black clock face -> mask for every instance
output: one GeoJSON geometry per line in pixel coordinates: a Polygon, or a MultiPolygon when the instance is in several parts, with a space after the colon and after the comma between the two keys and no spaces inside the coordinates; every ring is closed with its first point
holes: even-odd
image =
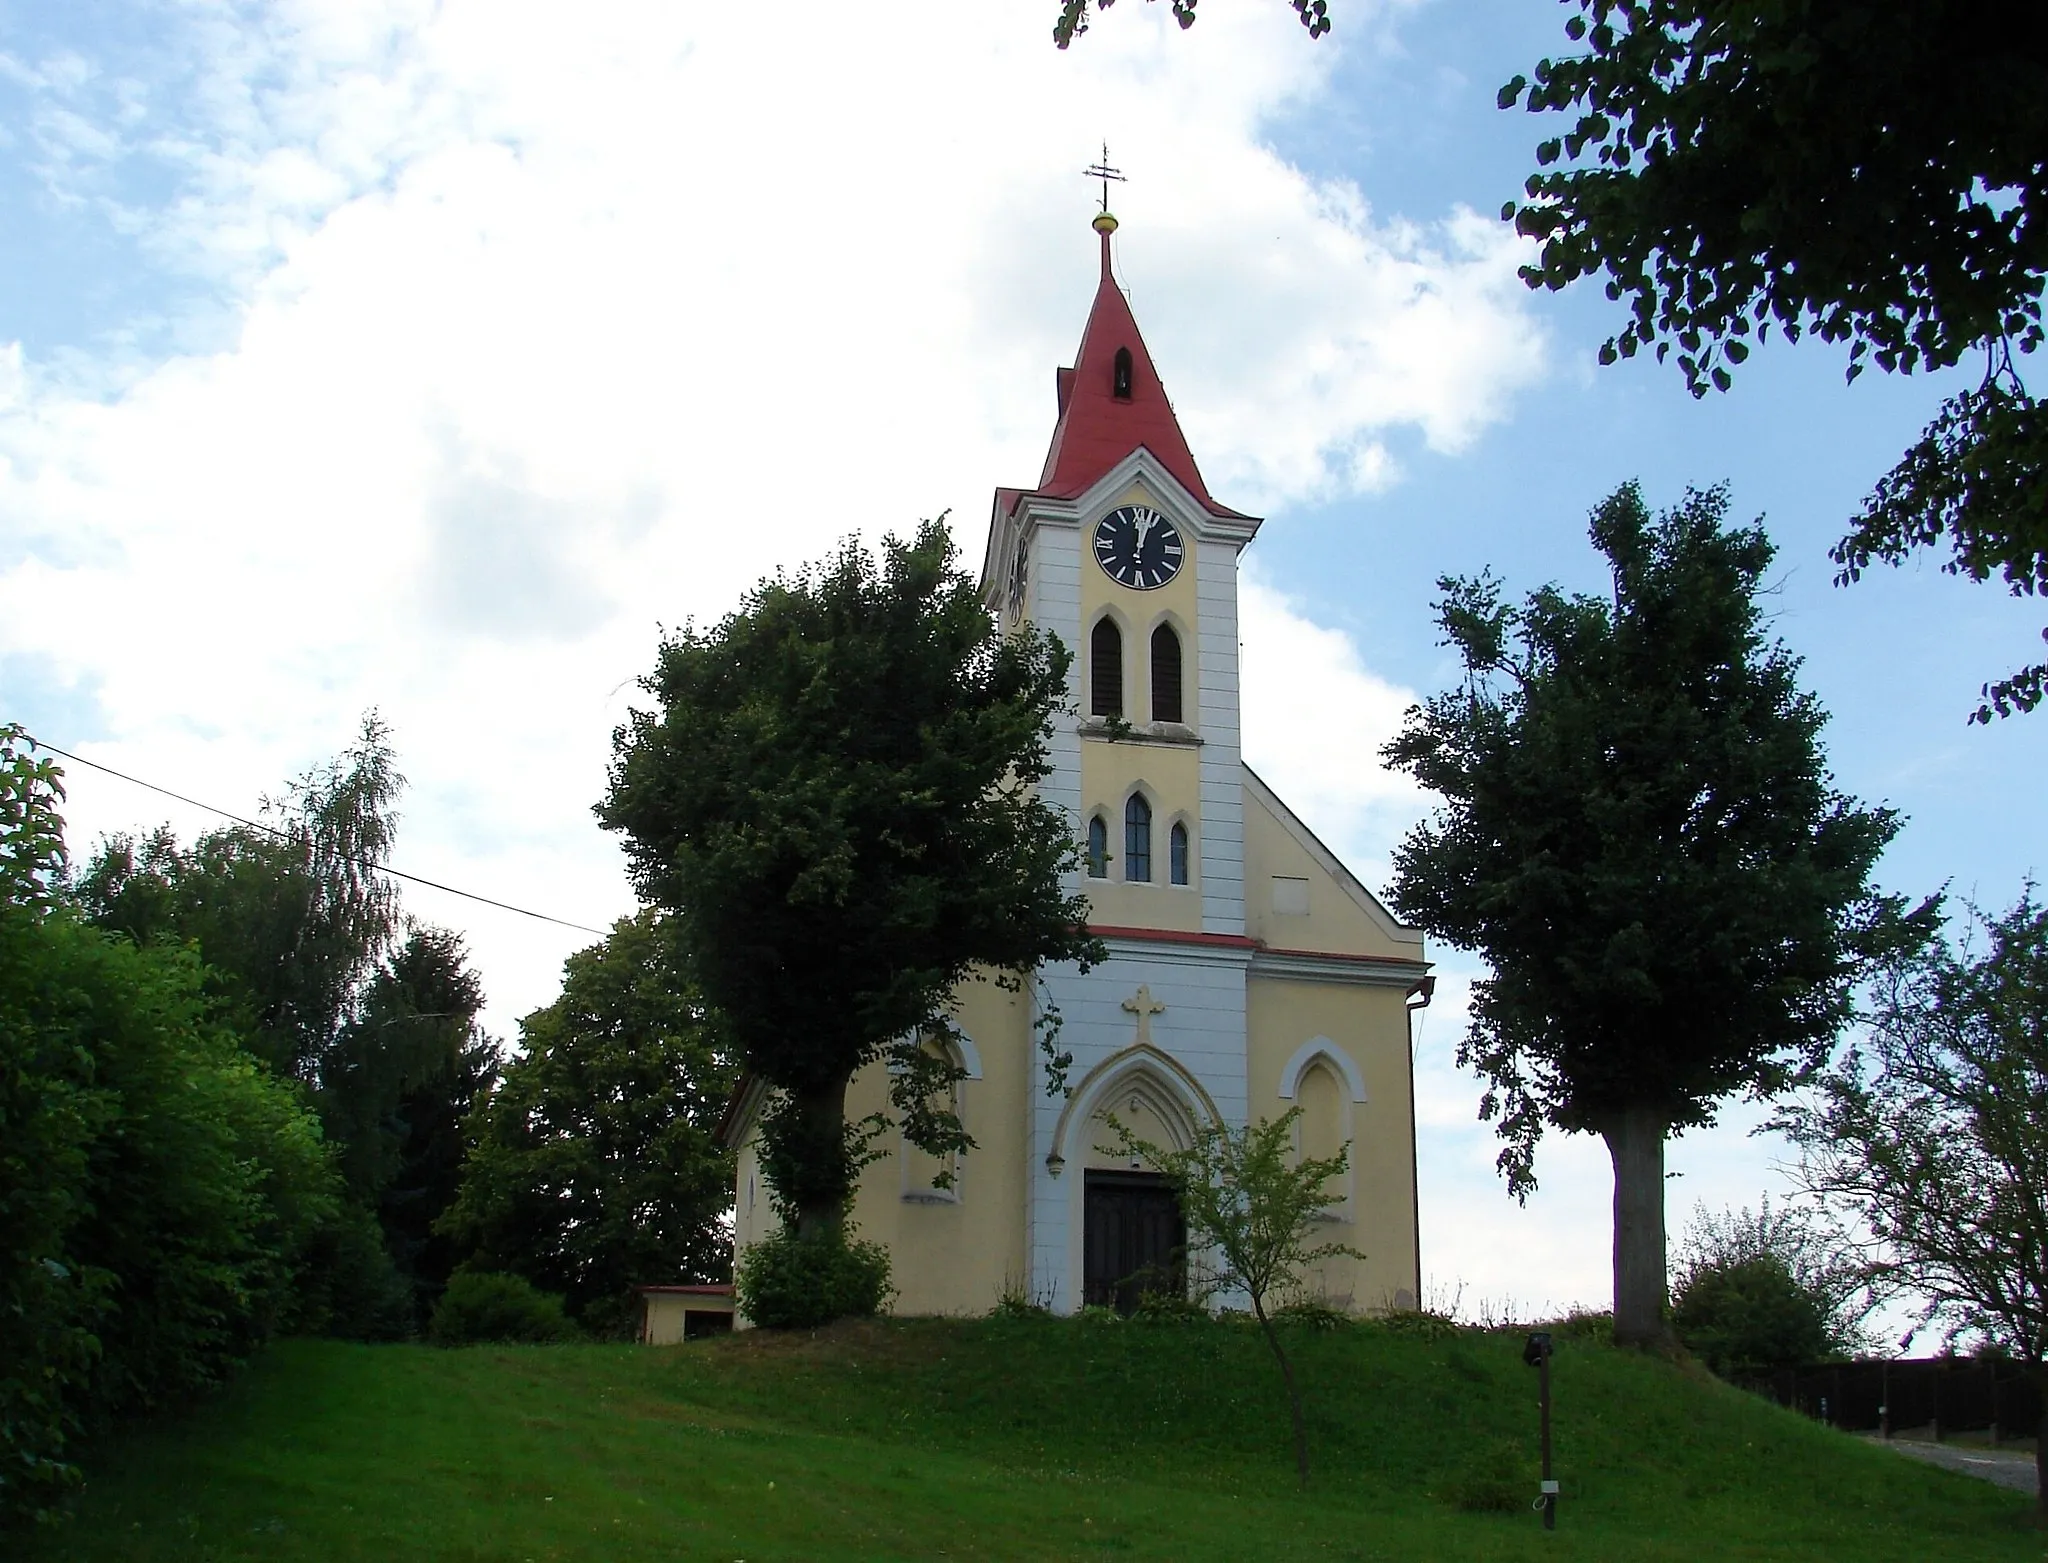
{"type": "Polygon", "coordinates": [[[1100,520],[1095,531],[1095,554],[1103,570],[1121,585],[1142,591],[1164,586],[1178,574],[1186,551],[1181,535],[1167,518],[1149,507],[1132,505],[1118,508],[1100,520]]]}

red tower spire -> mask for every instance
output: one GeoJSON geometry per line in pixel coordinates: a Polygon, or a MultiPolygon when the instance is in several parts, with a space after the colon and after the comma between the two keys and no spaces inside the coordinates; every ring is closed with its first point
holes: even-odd
{"type": "Polygon", "coordinates": [[[1092,220],[1101,242],[1101,278],[1073,366],[1057,371],[1059,415],[1037,491],[1052,497],[1077,497],[1140,446],[1144,447],[1204,506],[1221,515],[1236,515],[1210,497],[1125,297],[1113,276],[1111,238],[1118,221],[1105,210],[1092,220]]]}

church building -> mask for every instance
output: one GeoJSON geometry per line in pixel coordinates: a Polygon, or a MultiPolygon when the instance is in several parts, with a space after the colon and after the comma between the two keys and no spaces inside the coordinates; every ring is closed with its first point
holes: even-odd
{"type": "MultiPolygon", "coordinates": [[[[1069,815],[1087,856],[1079,882],[1110,958],[1087,972],[1049,965],[1012,993],[990,980],[965,983],[957,997],[961,1080],[955,1106],[975,1146],[947,1168],[897,1138],[863,1174],[850,1216],[860,1236],[888,1246],[898,1314],[985,1313],[1008,1293],[1066,1314],[1088,1304],[1130,1307],[1142,1287],[1172,1284],[1186,1236],[1174,1198],[1150,1169],[1116,1153],[1108,1112],[1150,1143],[1186,1146],[1198,1124],[1268,1121],[1297,1106],[1300,1151],[1321,1156],[1349,1146],[1349,1172],[1330,1186],[1327,1240],[1361,1251],[1306,1278],[1310,1293],[1330,1306],[1361,1311],[1413,1306],[1420,1291],[1410,1021],[1432,992],[1421,932],[1401,925],[1240,757],[1238,559],[1261,523],[1211,497],[1112,269],[1113,216],[1097,216],[1102,274],[1073,367],[1057,370],[1057,421],[1037,485],[996,490],[982,574],[983,597],[1005,629],[1034,622],[1075,649],[1069,714],[1056,719],[1046,797],[1069,815]],[[1066,1094],[1048,1094],[1034,1023],[1052,1005],[1060,1014],[1059,1047],[1073,1055],[1066,1094]]],[[[776,1229],[754,1151],[759,1086],[736,1098],[724,1132],[739,1149],[734,1233],[740,1250],[776,1229]]],[[[854,1080],[846,1109],[855,1119],[887,1106],[884,1064],[854,1080]]]]}

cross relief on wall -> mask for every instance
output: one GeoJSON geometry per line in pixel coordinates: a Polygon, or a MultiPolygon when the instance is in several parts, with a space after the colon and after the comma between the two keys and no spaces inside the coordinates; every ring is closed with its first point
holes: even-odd
{"type": "Polygon", "coordinates": [[[1151,1016],[1164,1013],[1166,1006],[1154,1000],[1148,985],[1140,984],[1133,997],[1122,1002],[1122,1009],[1136,1016],[1136,1033],[1133,1046],[1153,1046],[1150,1025],[1151,1016]]]}

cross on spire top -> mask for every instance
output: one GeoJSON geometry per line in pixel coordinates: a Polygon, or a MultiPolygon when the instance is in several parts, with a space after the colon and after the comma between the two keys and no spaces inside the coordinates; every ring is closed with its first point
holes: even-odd
{"type": "Polygon", "coordinates": [[[1101,214],[1109,215],[1108,188],[1110,182],[1127,182],[1125,174],[1108,163],[1109,152],[1106,141],[1102,144],[1102,155],[1099,163],[1084,170],[1084,177],[1100,180],[1102,185],[1101,202],[1101,214]]]}

